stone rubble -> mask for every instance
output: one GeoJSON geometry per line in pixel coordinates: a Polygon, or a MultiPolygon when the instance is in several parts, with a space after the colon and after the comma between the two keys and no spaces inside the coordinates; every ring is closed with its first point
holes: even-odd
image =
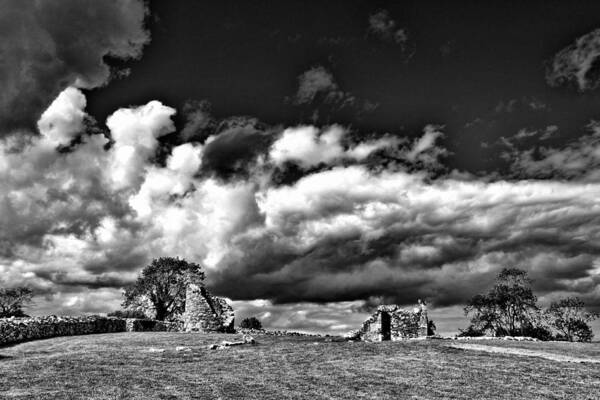
{"type": "Polygon", "coordinates": [[[229,347],[250,344],[254,345],[256,342],[254,338],[252,336],[248,335],[243,335],[243,337],[241,341],[223,341],[219,344],[213,344],[208,346],[208,349],[213,350],[221,350],[229,347]]]}
{"type": "Polygon", "coordinates": [[[321,337],[324,335],[313,333],[307,333],[290,331],[280,330],[251,329],[241,328],[236,329],[236,333],[248,334],[252,335],[261,334],[273,336],[288,336],[309,337],[321,337]]]}

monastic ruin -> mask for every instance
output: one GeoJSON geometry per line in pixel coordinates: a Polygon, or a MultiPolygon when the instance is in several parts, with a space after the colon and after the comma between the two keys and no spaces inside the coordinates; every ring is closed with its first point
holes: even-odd
{"type": "Polygon", "coordinates": [[[234,325],[234,312],[231,306],[222,298],[210,295],[208,291],[203,285],[191,283],[187,285],[186,294],[186,298],[185,311],[182,316],[183,322],[183,330],[188,332],[192,331],[203,332],[218,332],[231,333],[235,332],[234,325]]]}
{"type": "Polygon", "coordinates": [[[362,324],[361,328],[348,335],[350,339],[375,342],[392,340],[390,341],[396,341],[422,337],[426,337],[428,325],[427,309],[425,304],[419,300],[418,304],[414,309],[410,310],[403,309],[396,305],[380,305],[370,318],[369,318],[362,324]]]}

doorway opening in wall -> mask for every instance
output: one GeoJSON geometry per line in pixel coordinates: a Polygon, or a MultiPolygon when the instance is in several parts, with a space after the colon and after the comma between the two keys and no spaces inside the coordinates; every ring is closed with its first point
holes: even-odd
{"type": "Polygon", "coordinates": [[[382,341],[391,340],[391,318],[389,313],[383,312],[381,314],[381,329],[382,341]]]}

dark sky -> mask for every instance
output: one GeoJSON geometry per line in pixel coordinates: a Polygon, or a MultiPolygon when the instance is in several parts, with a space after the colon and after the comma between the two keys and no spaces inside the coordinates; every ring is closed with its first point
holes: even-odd
{"type": "Polygon", "coordinates": [[[153,37],[141,60],[126,63],[131,70],[130,76],[91,92],[88,98],[90,113],[102,121],[117,107],[143,103],[156,97],[180,110],[187,100],[208,100],[215,116],[250,115],[270,124],[290,125],[308,121],[318,104],[296,105],[284,99],[295,95],[299,74],[315,66],[322,66],[332,74],[341,90],[378,105],[374,111],[358,113],[356,109],[325,109],[320,121],[350,124],[362,135],[375,131],[417,136],[425,124],[445,125],[445,145],[455,155],[449,159],[450,166],[473,171],[497,167],[503,162],[495,156],[497,149],[483,150],[480,142],[494,143],[502,136],[512,136],[524,127],[533,130],[556,124],[558,132],[548,144],[557,144],[583,134],[584,126],[597,115],[598,91],[582,94],[572,88],[548,86],[545,77],[546,65],[558,51],[597,27],[600,3],[580,0],[576,7],[565,1],[462,1],[450,2],[296,1],[208,2],[188,1],[150,3],[152,16],[147,23],[153,37]],[[397,28],[406,31],[407,41],[402,45],[369,32],[369,16],[384,9],[397,28]],[[527,105],[535,101],[542,108],[535,110],[527,105]]]}
{"type": "Polygon", "coordinates": [[[411,306],[420,298],[427,301],[440,331],[450,334],[466,324],[461,309],[470,297],[489,288],[503,267],[519,267],[527,272],[542,306],[565,296],[579,296],[592,310],[600,310],[600,3],[588,1],[462,2],[388,1],[218,1],[64,0],[58,1],[0,0],[0,197],[0,286],[30,286],[36,295],[32,314],[104,313],[120,307],[122,291],[154,257],[176,256],[204,265],[210,290],[233,301],[237,319],[256,314],[266,327],[340,333],[359,326],[370,306],[383,303],[411,306]]]}

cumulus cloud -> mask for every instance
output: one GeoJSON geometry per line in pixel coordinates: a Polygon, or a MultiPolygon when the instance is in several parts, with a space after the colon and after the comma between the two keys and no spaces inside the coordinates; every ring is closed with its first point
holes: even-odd
{"type": "Polygon", "coordinates": [[[20,1],[2,0],[0,4],[0,25],[4,28],[0,45],[0,85],[3,89],[0,95],[0,130],[2,134],[21,128],[32,128],[40,114],[61,91],[69,86],[88,89],[104,85],[110,78],[111,70],[104,60],[106,56],[126,59],[140,57],[143,45],[149,41],[149,35],[143,25],[147,10],[142,0],[120,0],[105,2],[90,0],[65,0],[56,2],[27,0],[20,1]]]}
{"type": "Polygon", "coordinates": [[[558,86],[569,83],[575,85],[581,92],[596,89],[600,81],[600,29],[597,29],[576,39],[574,43],[566,47],[557,53],[548,63],[546,73],[546,79],[549,85],[554,86],[558,86]]]}
{"type": "Polygon", "coordinates": [[[86,98],[78,89],[69,87],[60,93],[59,95],[44,112],[38,122],[38,128],[40,133],[54,145],[68,145],[73,138],[78,134],[82,132],[84,119],[86,115],[84,111],[86,104],[86,98]]]}
{"type": "Polygon", "coordinates": [[[114,144],[112,153],[110,173],[113,184],[116,188],[121,189],[130,187],[140,180],[142,169],[150,156],[154,154],[158,144],[157,138],[166,134],[173,132],[175,128],[171,118],[175,113],[175,109],[163,105],[157,101],[152,101],[147,104],[136,108],[120,109],[107,118],[106,124],[110,131],[114,144]]]}
{"type": "MultiPolygon", "coordinates": [[[[598,169],[600,165],[600,125],[593,121],[588,127],[590,133],[583,135],[560,148],[541,146],[521,150],[514,145],[512,141],[504,139],[511,150],[504,152],[503,156],[509,161],[511,170],[516,177],[526,178],[555,179],[577,179],[587,181],[599,181],[600,173],[598,169]]],[[[547,139],[558,129],[554,126],[548,126],[541,136],[540,140],[547,139]]],[[[515,138],[520,139],[528,135],[520,131],[515,138]]],[[[538,135],[539,131],[534,131],[529,135],[538,135]]]]}
{"type": "MultiPolygon", "coordinates": [[[[211,278],[215,287],[239,298],[268,298],[277,302],[314,301],[348,301],[378,295],[403,304],[414,302],[416,298],[426,298],[438,305],[449,305],[463,302],[491,282],[498,271],[505,266],[517,266],[533,271],[539,263],[536,258],[543,249],[552,253],[552,258],[558,263],[571,258],[574,252],[589,255],[576,265],[567,263],[560,276],[566,276],[577,267],[585,284],[565,286],[567,291],[589,295],[590,301],[597,305],[598,300],[590,289],[596,284],[598,278],[593,272],[599,248],[592,244],[599,232],[596,226],[599,215],[591,209],[600,188],[596,185],[538,181],[507,182],[501,181],[487,183],[447,178],[429,183],[423,174],[400,172],[371,173],[359,165],[314,173],[289,186],[267,189],[258,193],[258,205],[265,218],[263,234],[240,235],[236,241],[238,252],[227,253],[211,278]]],[[[548,267],[543,281],[557,282],[557,275],[548,267]]],[[[545,290],[541,279],[538,288],[545,290]]]]}
{"type": "Polygon", "coordinates": [[[289,128],[283,131],[281,138],[274,143],[271,148],[269,154],[271,159],[277,164],[282,164],[287,161],[294,161],[306,168],[317,165],[320,163],[328,163],[336,159],[341,157],[344,151],[340,142],[345,133],[344,129],[339,126],[335,126],[331,127],[320,135],[318,128],[311,126],[303,126],[296,128],[289,128]]]}
{"type": "Polygon", "coordinates": [[[258,157],[266,152],[272,142],[275,135],[274,129],[263,124],[255,118],[245,117],[230,117],[218,124],[204,143],[203,163],[202,167],[203,173],[214,174],[223,179],[243,179],[248,178],[252,171],[259,163],[258,157]]]}
{"type": "Polygon", "coordinates": [[[302,126],[285,129],[280,136],[271,146],[269,152],[269,159],[279,167],[288,161],[294,163],[305,169],[311,168],[323,164],[334,164],[341,161],[362,161],[374,153],[381,150],[390,150],[397,159],[412,164],[419,164],[424,168],[437,168],[438,159],[448,153],[445,149],[436,146],[437,139],[443,137],[440,127],[429,125],[425,127],[423,136],[416,139],[409,145],[407,140],[389,135],[375,139],[352,143],[347,139],[348,130],[338,125],[333,125],[322,130],[314,126],[302,126]]]}
{"type": "Polygon", "coordinates": [[[120,302],[120,291],[152,258],[168,254],[204,264],[210,289],[235,301],[243,315],[260,314],[267,326],[289,329],[321,329],[327,332],[345,331],[364,317],[364,303],[372,299],[409,305],[421,297],[437,307],[460,305],[470,296],[485,289],[502,267],[517,266],[528,270],[536,281],[535,290],[545,302],[558,294],[577,294],[592,306],[599,307],[600,213],[596,206],[600,188],[596,180],[525,180],[475,179],[462,173],[431,175],[432,164],[437,167],[445,151],[441,145],[441,127],[426,126],[422,136],[413,139],[388,135],[360,139],[341,126],[302,126],[270,131],[247,118],[232,119],[220,126],[202,144],[196,141],[169,147],[158,139],[173,130],[173,109],[158,102],[117,110],[108,118],[106,134],[85,132],[64,152],[55,146],[81,133],[73,127],[85,111],[79,94],[70,90],[51,105],[39,122],[50,134],[28,137],[11,135],[0,140],[0,275],[3,285],[29,284],[36,290],[39,309],[63,313],[108,311],[120,302]],[[217,159],[235,149],[240,152],[232,160],[243,159],[243,179],[224,178],[217,159]],[[277,182],[272,175],[286,163],[294,163],[302,170],[296,180],[277,182]],[[389,152],[398,162],[373,167],[365,161],[378,152],[389,152]],[[159,150],[167,155],[165,159],[155,160],[159,150]],[[44,126],[42,120],[56,122],[44,126]]]}

